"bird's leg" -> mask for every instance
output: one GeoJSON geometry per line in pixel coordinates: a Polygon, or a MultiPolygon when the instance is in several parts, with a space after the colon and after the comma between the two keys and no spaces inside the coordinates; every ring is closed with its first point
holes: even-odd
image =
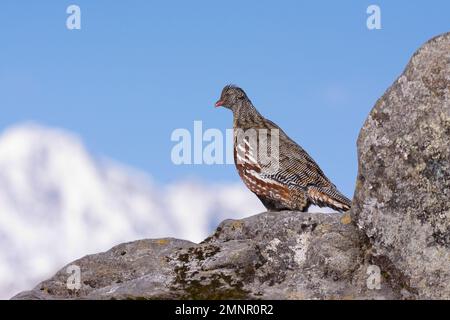
{"type": "Polygon", "coordinates": [[[280,202],[266,197],[257,195],[260,200],[269,212],[276,212],[288,210],[293,210],[280,202]]]}

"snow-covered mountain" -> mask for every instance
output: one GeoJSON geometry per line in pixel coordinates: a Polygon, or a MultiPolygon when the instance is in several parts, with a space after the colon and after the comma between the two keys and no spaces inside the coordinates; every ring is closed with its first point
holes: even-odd
{"type": "Polygon", "coordinates": [[[146,174],[108,160],[93,158],[87,151],[78,137],[65,131],[32,124],[25,124],[8,129],[0,137],[0,298],[8,298],[19,291],[28,289],[53,273],[68,262],[87,254],[106,250],[116,244],[141,238],[151,238],[171,236],[198,242],[206,237],[220,221],[226,218],[239,218],[265,210],[257,199],[239,183],[213,185],[190,181],[185,181],[165,186],[155,185],[146,174]]]}

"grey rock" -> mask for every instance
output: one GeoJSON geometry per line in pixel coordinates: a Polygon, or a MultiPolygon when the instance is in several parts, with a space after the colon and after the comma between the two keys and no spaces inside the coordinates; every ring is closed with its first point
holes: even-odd
{"type": "Polygon", "coordinates": [[[391,289],[386,280],[381,277],[381,290],[372,290],[367,286],[369,253],[364,237],[350,221],[350,215],[290,212],[264,213],[241,220],[225,220],[217,229],[214,234],[200,244],[173,239],[142,240],[116,246],[107,252],[87,256],[70,264],[81,267],[81,289],[70,291],[67,287],[67,266],[63,268],[52,278],[41,283],[31,291],[21,293],[13,299],[224,299],[383,299],[398,298],[400,294],[391,289]]]}
{"type": "Polygon", "coordinates": [[[450,32],[430,40],[416,52],[403,73],[376,104],[362,128],[358,141],[359,171],[352,212],[353,218],[372,241],[375,259],[383,270],[390,273],[393,287],[402,287],[404,294],[420,299],[450,299],[450,32]]]}

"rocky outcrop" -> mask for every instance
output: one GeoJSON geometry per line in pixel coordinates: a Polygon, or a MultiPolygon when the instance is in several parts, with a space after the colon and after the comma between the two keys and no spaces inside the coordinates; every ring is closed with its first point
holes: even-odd
{"type": "Polygon", "coordinates": [[[354,201],[353,214],[354,219],[370,239],[384,269],[396,270],[396,281],[417,298],[450,298],[450,32],[428,42],[415,54],[404,72],[377,103],[371,112],[360,133],[358,141],[359,171],[354,201]]]}
{"type": "Polygon", "coordinates": [[[350,221],[349,215],[316,214],[293,212],[260,214],[243,220],[228,220],[223,222],[212,236],[199,244],[173,239],[142,240],[117,246],[108,252],[87,256],[70,264],[81,268],[81,289],[70,291],[67,287],[68,275],[66,266],[51,279],[40,284],[34,290],[19,294],[15,299],[69,299],[73,298],[96,299],[302,299],[347,299],[370,298],[378,299],[393,298],[398,296],[382,278],[380,291],[367,285],[367,273],[370,262],[370,254],[364,242],[364,237],[350,221]]]}
{"type": "Polygon", "coordinates": [[[68,289],[67,265],[50,279],[41,283],[33,290],[16,295],[16,299],[231,299],[450,299],[450,34],[445,34],[429,41],[415,54],[404,72],[375,105],[361,131],[358,141],[359,171],[352,211],[348,214],[320,214],[293,212],[265,213],[241,220],[227,220],[220,225],[213,235],[200,244],[174,239],[142,240],[120,245],[107,252],[84,257],[70,264],[78,266],[81,270],[80,289],[68,289]]]}

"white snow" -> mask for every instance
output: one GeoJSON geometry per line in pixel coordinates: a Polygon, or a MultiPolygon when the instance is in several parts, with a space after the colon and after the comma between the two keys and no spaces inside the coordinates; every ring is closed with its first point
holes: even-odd
{"type": "Polygon", "coordinates": [[[30,289],[68,263],[87,254],[104,251],[119,243],[144,238],[154,238],[171,236],[197,242],[203,240],[221,220],[228,218],[239,218],[265,211],[258,199],[241,184],[209,184],[196,181],[182,181],[166,186],[156,185],[146,174],[109,160],[92,158],[78,137],[63,130],[44,127],[34,124],[24,124],[7,129],[0,137],[0,298],[6,299],[23,290],[30,289]]]}

